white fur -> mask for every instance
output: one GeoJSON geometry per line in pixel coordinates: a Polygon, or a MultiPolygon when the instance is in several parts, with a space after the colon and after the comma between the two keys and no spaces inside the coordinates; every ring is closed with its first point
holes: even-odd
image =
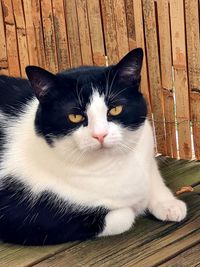
{"type": "Polygon", "coordinates": [[[134,222],[135,216],[133,210],[130,208],[123,208],[125,209],[120,209],[114,210],[108,213],[105,218],[105,224],[106,226],[103,231],[99,236],[115,235],[120,234],[130,229],[134,222]]]}
{"type": "Polygon", "coordinates": [[[87,109],[88,121],[89,119],[88,127],[80,127],[76,132],[71,135],[55,141],[53,148],[49,146],[43,138],[36,135],[34,128],[34,119],[38,104],[36,99],[27,106],[18,120],[8,120],[6,130],[9,140],[7,144],[0,170],[0,177],[7,175],[15,175],[23,182],[32,187],[33,197],[44,190],[50,190],[63,198],[79,205],[84,205],[91,207],[102,205],[112,210],[118,210],[115,212],[109,213],[106,218],[106,225],[104,233],[112,234],[119,233],[130,228],[134,220],[134,216],[143,212],[148,208],[158,218],[162,220],[168,219],[174,221],[179,221],[186,216],[186,207],[184,203],[176,199],[165,185],[157,168],[154,156],[154,141],[151,126],[147,120],[137,131],[130,131],[112,122],[107,122],[106,116],[107,112],[107,108],[104,102],[103,97],[95,92],[87,109]],[[105,139],[104,148],[91,134],[96,131],[105,131],[108,133],[105,139]],[[121,216],[123,217],[124,212],[128,214],[119,220],[119,224],[113,221],[121,216]],[[133,213],[131,216],[129,208],[132,209],[133,213]]]}

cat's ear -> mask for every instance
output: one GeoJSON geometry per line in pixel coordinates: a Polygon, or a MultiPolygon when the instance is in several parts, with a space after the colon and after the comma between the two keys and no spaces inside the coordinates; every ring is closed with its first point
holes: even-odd
{"type": "Polygon", "coordinates": [[[118,81],[122,82],[128,85],[130,84],[130,85],[134,82],[140,81],[141,70],[142,66],[143,56],[143,52],[142,48],[136,48],[128,53],[125,57],[123,57],[120,61],[115,67],[116,68],[115,70],[117,73],[118,81]]]}
{"type": "Polygon", "coordinates": [[[36,96],[41,103],[46,101],[47,95],[51,88],[55,87],[57,83],[57,77],[53,74],[47,71],[42,68],[35,66],[27,66],[25,70],[28,78],[34,91],[36,96]]]}

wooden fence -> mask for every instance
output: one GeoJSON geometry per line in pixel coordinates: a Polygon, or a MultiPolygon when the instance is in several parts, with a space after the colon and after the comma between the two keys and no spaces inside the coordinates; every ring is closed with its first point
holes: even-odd
{"type": "Polygon", "coordinates": [[[136,47],[143,47],[145,55],[142,73],[142,90],[148,102],[149,116],[154,126],[157,146],[157,152],[174,157],[191,159],[194,153],[196,159],[200,159],[200,50],[199,19],[200,1],[195,0],[64,0],[0,0],[0,73],[25,77],[25,66],[30,64],[42,66],[53,72],[80,65],[102,65],[115,63],[130,50],[136,47]]]}

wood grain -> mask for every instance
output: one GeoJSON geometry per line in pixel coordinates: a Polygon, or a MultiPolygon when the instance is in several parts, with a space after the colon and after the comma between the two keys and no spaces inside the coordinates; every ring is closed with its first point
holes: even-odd
{"type": "Polygon", "coordinates": [[[9,74],[13,76],[19,76],[21,75],[19,59],[18,50],[17,40],[16,33],[16,28],[14,19],[13,8],[11,0],[2,0],[3,13],[4,19],[5,28],[6,42],[7,53],[8,61],[9,74]]]}
{"type": "Polygon", "coordinates": [[[76,4],[78,21],[79,34],[81,51],[82,59],[82,64],[85,65],[92,65],[93,63],[92,51],[91,44],[89,26],[88,16],[87,5],[87,0],[76,0],[76,4]]]}
{"type": "Polygon", "coordinates": [[[150,98],[150,90],[148,78],[147,60],[146,55],[146,46],[144,34],[146,34],[144,32],[143,15],[142,4],[141,0],[134,0],[133,3],[133,7],[135,11],[134,16],[135,25],[136,43],[137,47],[141,47],[143,50],[144,55],[143,62],[142,70],[141,75],[141,90],[144,95],[145,98],[148,106],[148,111],[150,119],[152,115],[151,99],[150,98]]]}
{"type": "Polygon", "coordinates": [[[53,12],[53,17],[55,33],[56,48],[57,54],[58,66],[58,70],[61,71],[65,69],[70,68],[70,60],[68,42],[67,34],[65,17],[63,0],[54,0],[53,2],[52,0],[53,12]]]}
{"type": "Polygon", "coordinates": [[[172,259],[160,265],[160,267],[170,267],[174,266],[189,267],[193,267],[200,266],[200,252],[199,254],[200,248],[200,244],[198,244],[181,253],[179,255],[172,259]]]}
{"type": "Polygon", "coordinates": [[[6,44],[5,31],[4,26],[3,15],[2,4],[0,0],[0,37],[1,35],[0,42],[0,52],[1,50],[0,57],[0,74],[8,74],[8,68],[7,55],[6,44]]]}
{"type": "MultiPolygon", "coordinates": [[[[127,25],[127,33],[129,46],[129,50],[131,50],[137,47],[136,38],[136,20],[134,19],[136,15],[135,13],[138,13],[139,11],[137,8],[134,12],[134,2],[136,1],[130,0],[125,0],[125,9],[127,25]]],[[[141,28],[140,29],[141,31],[141,28]]]]}
{"type": "Polygon", "coordinates": [[[158,43],[156,27],[155,8],[153,0],[142,0],[143,6],[144,22],[145,28],[146,46],[148,62],[148,68],[149,78],[151,97],[151,101],[153,113],[154,123],[156,136],[157,152],[165,155],[167,151],[166,150],[166,136],[164,124],[164,107],[162,87],[161,85],[160,68],[158,50],[158,43]]]}
{"type": "Polygon", "coordinates": [[[113,0],[101,0],[101,7],[102,13],[103,25],[105,41],[106,52],[108,59],[108,64],[113,64],[118,62],[119,61],[119,57],[117,39],[117,31],[115,22],[115,18],[113,8],[113,0]]]}
{"type": "Polygon", "coordinates": [[[126,18],[125,9],[124,0],[116,0],[114,1],[113,2],[113,13],[115,22],[116,32],[117,43],[118,49],[118,54],[120,60],[122,58],[128,53],[129,49],[128,36],[127,29],[126,18]]]}
{"type": "Polygon", "coordinates": [[[26,77],[25,68],[28,64],[29,66],[29,56],[28,51],[27,36],[26,32],[24,15],[23,6],[22,0],[14,0],[16,1],[12,1],[14,14],[14,17],[16,25],[16,30],[18,43],[19,59],[21,71],[21,75],[22,77],[26,77]]]}
{"type": "Polygon", "coordinates": [[[82,65],[82,60],[80,44],[79,33],[77,16],[76,9],[76,1],[72,0],[65,0],[64,2],[65,12],[65,16],[67,28],[67,32],[69,45],[69,49],[71,65],[72,67],[76,67],[82,65]]]}
{"type": "Polygon", "coordinates": [[[172,42],[172,50],[174,73],[174,81],[176,100],[176,114],[178,126],[178,130],[179,154],[181,158],[190,159],[192,154],[191,149],[191,142],[190,121],[189,100],[188,81],[186,59],[185,32],[184,21],[184,17],[183,0],[171,0],[170,3],[170,11],[172,42]]]}
{"type": "Polygon", "coordinates": [[[32,65],[37,65],[39,64],[37,54],[37,47],[35,33],[33,23],[32,11],[31,2],[30,0],[23,0],[22,4],[23,4],[24,15],[26,31],[27,42],[27,46],[29,58],[29,64],[32,65]]]}
{"type": "Polygon", "coordinates": [[[92,48],[93,62],[95,65],[99,65],[101,66],[106,64],[105,53],[103,30],[101,16],[100,4],[99,1],[93,0],[87,0],[87,8],[88,12],[89,26],[91,41],[92,48]]]}
{"type": "Polygon", "coordinates": [[[159,36],[160,65],[161,71],[161,81],[163,90],[164,98],[164,113],[165,119],[166,139],[166,143],[167,155],[171,156],[176,158],[177,156],[176,133],[175,122],[175,106],[173,93],[174,89],[173,87],[172,66],[172,60],[171,53],[172,55],[171,40],[170,28],[169,13],[169,4],[168,0],[157,1],[158,28],[159,36]]]}
{"type": "Polygon", "coordinates": [[[186,26],[187,48],[188,69],[189,83],[190,95],[191,113],[191,117],[193,124],[194,147],[195,151],[195,155],[198,160],[200,159],[200,114],[199,110],[200,102],[200,60],[200,37],[199,33],[200,27],[198,7],[198,0],[185,0],[185,14],[186,26]]]}
{"type": "Polygon", "coordinates": [[[46,61],[46,65],[49,71],[53,72],[54,73],[58,72],[57,54],[56,50],[55,31],[54,27],[53,18],[52,6],[51,1],[47,0],[41,0],[41,8],[42,20],[44,39],[44,48],[46,61]]]}
{"type": "Polygon", "coordinates": [[[40,0],[31,0],[31,6],[33,23],[33,27],[35,34],[36,43],[37,55],[38,65],[44,68],[46,67],[46,61],[44,43],[43,35],[43,31],[41,15],[41,11],[40,0]]]}

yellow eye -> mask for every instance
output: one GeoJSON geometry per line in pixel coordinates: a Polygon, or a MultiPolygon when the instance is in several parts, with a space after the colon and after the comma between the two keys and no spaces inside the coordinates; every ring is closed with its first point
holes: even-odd
{"type": "Polygon", "coordinates": [[[68,117],[70,121],[74,123],[78,123],[84,120],[84,117],[82,115],[78,114],[69,114],[68,117]]]}
{"type": "Polygon", "coordinates": [[[119,115],[122,111],[123,107],[124,106],[121,105],[117,106],[113,108],[109,111],[109,115],[115,116],[119,115]]]}

